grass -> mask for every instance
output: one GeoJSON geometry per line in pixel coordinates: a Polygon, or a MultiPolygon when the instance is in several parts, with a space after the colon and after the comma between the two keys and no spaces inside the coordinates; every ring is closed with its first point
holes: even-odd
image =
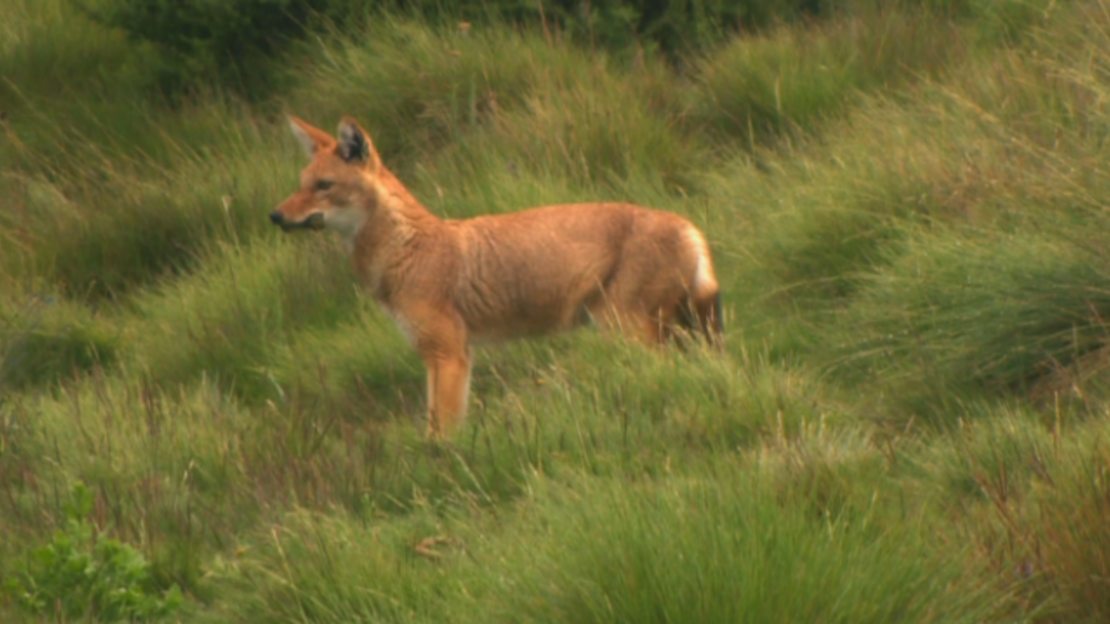
{"type": "MultiPolygon", "coordinates": [[[[273,95],[250,103],[204,88],[171,104],[149,91],[143,48],[87,21],[63,1],[2,0],[0,133],[0,419],[0,587],[9,587],[67,527],[80,527],[141,565],[143,591],[156,597],[178,586],[184,602],[170,619],[206,622],[729,621],[1102,621],[1108,616],[1106,498],[1108,381],[1105,229],[1108,8],[1104,1],[854,5],[821,21],[740,36],[677,65],[653,54],[587,52],[550,34],[496,25],[457,30],[384,15],[356,37],[335,26],[291,47],[273,95]],[[656,352],[590,330],[477,350],[469,421],[448,444],[423,441],[424,375],[418,359],[383,313],[360,290],[336,240],[274,232],[265,216],[294,186],[304,156],[280,117],[288,111],[328,127],[346,113],[367,127],[388,163],[432,211],[453,219],[569,200],[626,200],[679,212],[706,230],[724,289],[728,353],[656,352]],[[68,493],[86,483],[89,503],[75,517],[68,493]]],[[[0,590],[0,620],[37,621],[15,592],[0,590]]],[[[93,593],[93,574],[68,577],[76,596],[93,593]]],[[[93,609],[59,621],[109,621],[113,611],[93,609]]]]}

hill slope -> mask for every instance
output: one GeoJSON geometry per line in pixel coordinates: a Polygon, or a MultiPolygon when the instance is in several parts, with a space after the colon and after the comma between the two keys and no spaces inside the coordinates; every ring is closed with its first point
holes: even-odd
{"type": "Polygon", "coordinates": [[[92,23],[60,0],[0,0],[8,22],[0,49],[0,197],[0,579],[0,620],[29,622],[59,610],[70,621],[160,616],[186,621],[722,621],[1102,621],[1110,614],[1107,351],[1110,269],[1106,255],[1110,12],[1104,2],[984,3],[971,20],[910,4],[854,12],[740,37],[677,65],[653,54],[601,54],[538,31],[482,24],[465,31],[380,16],[359,32],[331,31],[292,46],[276,92],[249,103],[215,87],[171,106],[143,89],[142,45],[92,23]],[[293,189],[304,158],[281,118],[288,111],[327,127],[351,113],[369,130],[387,163],[435,214],[456,218],[576,200],[626,200],[683,213],[708,232],[726,297],[728,354],[656,353],[589,331],[479,350],[469,422],[449,445],[422,441],[423,371],[390,322],[360,293],[336,240],[273,232],[265,215],[293,189]]]}

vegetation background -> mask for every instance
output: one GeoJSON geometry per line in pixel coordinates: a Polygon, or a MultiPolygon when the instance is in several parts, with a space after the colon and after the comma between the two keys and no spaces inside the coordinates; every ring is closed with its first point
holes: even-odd
{"type": "Polygon", "coordinates": [[[243,622],[1098,622],[1110,619],[1110,277],[1110,169],[1110,5],[1104,0],[754,0],[478,2],[315,0],[0,0],[0,565],[0,620],[243,622]],[[432,211],[451,219],[573,200],[625,200],[684,213],[708,232],[725,293],[728,354],[653,352],[589,330],[480,350],[469,422],[448,445],[424,443],[422,368],[393,327],[359,291],[337,243],[324,236],[281,236],[265,216],[293,187],[304,158],[282,119],[289,112],[329,128],[345,113],[360,119],[393,169],[432,211]]]}

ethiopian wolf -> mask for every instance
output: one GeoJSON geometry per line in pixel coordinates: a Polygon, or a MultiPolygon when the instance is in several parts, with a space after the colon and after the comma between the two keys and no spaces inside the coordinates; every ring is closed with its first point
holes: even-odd
{"type": "Polygon", "coordinates": [[[442,220],[423,207],[381,161],[367,133],[351,118],[342,119],[335,138],[295,117],[289,117],[292,130],[311,159],[300,175],[300,187],[270,214],[271,221],[286,231],[300,229],[333,230],[345,241],[358,277],[413,344],[427,368],[428,435],[445,437],[465,414],[471,366],[469,343],[546,333],[569,328],[590,320],[605,328],[617,329],[651,344],[662,344],[674,335],[675,324],[702,333],[711,344],[721,346],[722,318],[719,290],[705,237],[692,223],[674,214],[623,203],[591,203],[547,206],[514,213],[461,220],[442,220]]]}

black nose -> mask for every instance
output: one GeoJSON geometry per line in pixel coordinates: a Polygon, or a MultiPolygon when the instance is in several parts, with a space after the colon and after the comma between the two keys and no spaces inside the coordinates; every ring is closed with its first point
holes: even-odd
{"type": "Polygon", "coordinates": [[[274,211],[270,213],[269,217],[272,223],[280,225],[283,221],[283,214],[277,211],[274,211]]]}

